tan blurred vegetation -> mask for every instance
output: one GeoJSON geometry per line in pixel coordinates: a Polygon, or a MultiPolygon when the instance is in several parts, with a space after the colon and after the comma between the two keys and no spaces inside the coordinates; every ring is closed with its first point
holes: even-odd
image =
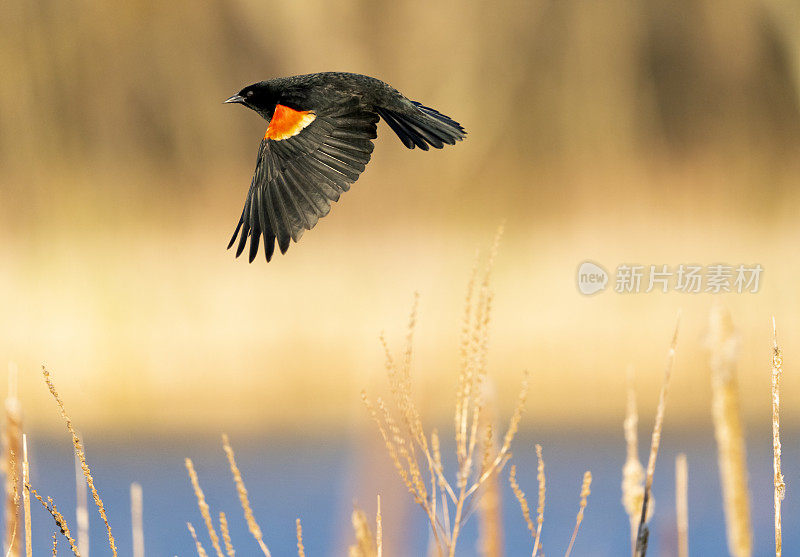
{"type": "MultiPolygon", "coordinates": [[[[380,331],[399,335],[413,290],[422,294],[418,355],[423,408],[436,415],[442,384],[453,385],[459,308],[475,245],[485,244],[499,221],[507,218],[507,237],[497,262],[497,309],[490,352],[500,395],[511,401],[520,369],[531,370],[535,422],[583,425],[587,414],[616,428],[624,412],[624,369],[633,362],[643,383],[657,385],[662,353],[678,307],[683,307],[685,325],[676,366],[674,423],[708,423],[709,379],[703,337],[713,295],[604,294],[587,300],[574,289],[574,269],[586,258],[605,264],[760,263],[766,269],[760,294],[723,296],[741,335],[742,390],[769,394],[769,373],[763,364],[775,313],[790,356],[800,333],[796,209],[800,200],[800,7],[790,0],[706,0],[698,2],[428,2],[215,0],[208,2],[6,0],[0,20],[0,251],[0,357],[20,362],[23,397],[42,397],[33,373],[42,361],[62,376],[66,399],[81,398],[79,422],[115,425],[121,420],[146,428],[204,428],[211,420],[223,427],[342,426],[359,413],[357,393],[381,376],[380,331]],[[470,133],[465,144],[437,153],[408,152],[383,124],[369,171],[318,226],[274,263],[236,261],[224,248],[241,209],[264,124],[251,112],[220,102],[246,84],[272,76],[343,69],[377,76],[462,122],[470,133]]],[[[800,384],[786,374],[786,411],[800,406],[800,384]]],[[[750,419],[767,419],[761,398],[742,408],[750,419]]]]}

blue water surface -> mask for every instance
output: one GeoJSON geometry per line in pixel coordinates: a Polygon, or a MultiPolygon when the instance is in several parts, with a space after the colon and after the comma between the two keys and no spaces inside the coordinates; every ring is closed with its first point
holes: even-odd
{"type": "MultiPolygon", "coordinates": [[[[87,440],[89,463],[109,513],[121,555],[131,555],[129,487],[132,480],[141,483],[144,493],[144,525],[147,555],[196,555],[195,547],[185,525],[188,520],[195,525],[207,550],[212,552],[183,463],[186,456],[192,457],[213,512],[226,511],[238,556],[261,554],[246,529],[226,461],[217,436],[87,440]]],[[[306,551],[309,556],[346,555],[349,532],[349,509],[364,470],[364,449],[348,436],[274,438],[265,436],[234,440],[239,466],[244,474],[253,508],[274,557],[296,555],[295,518],[302,517],[306,551]]],[[[543,444],[547,477],[547,496],[543,540],[547,555],[563,555],[574,525],[583,471],[590,469],[593,475],[592,493],[572,555],[617,556],[629,554],[628,521],[620,501],[621,467],[625,452],[622,435],[583,433],[535,435],[525,431],[516,439],[513,450],[519,478],[534,511],[536,506],[536,462],[534,443],[543,444]]],[[[689,466],[690,554],[703,556],[728,555],[713,433],[709,432],[683,432],[679,435],[666,431],[653,485],[656,502],[648,555],[675,555],[674,460],[677,452],[687,452],[689,466]]],[[[52,496],[74,530],[75,478],[69,438],[31,438],[32,483],[44,495],[52,496]]],[[[755,555],[774,555],[772,500],[772,462],[769,426],[752,438],[748,445],[755,555]]],[[[800,545],[800,504],[793,491],[800,488],[800,446],[797,434],[784,432],[784,468],[788,489],[783,508],[784,555],[800,545]]],[[[506,555],[512,556],[531,555],[532,542],[503,472],[503,514],[506,555]]],[[[401,554],[411,557],[425,555],[428,538],[425,519],[419,509],[409,508],[410,523],[403,524],[401,554]]],[[[34,555],[50,551],[50,536],[55,528],[52,519],[37,505],[33,510],[34,555]]],[[[109,555],[104,528],[91,507],[91,555],[109,555]]],[[[477,555],[477,520],[470,520],[462,538],[460,556],[477,555]]],[[[399,482],[384,451],[368,453],[369,465],[387,469],[386,482],[399,482]]]]}

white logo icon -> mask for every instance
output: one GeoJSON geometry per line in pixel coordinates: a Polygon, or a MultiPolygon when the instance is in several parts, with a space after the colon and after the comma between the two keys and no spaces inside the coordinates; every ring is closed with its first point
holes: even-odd
{"type": "Polygon", "coordinates": [[[579,291],[585,295],[592,295],[605,289],[608,284],[609,276],[606,270],[601,266],[589,261],[585,261],[579,267],[577,273],[577,283],[579,291]]]}

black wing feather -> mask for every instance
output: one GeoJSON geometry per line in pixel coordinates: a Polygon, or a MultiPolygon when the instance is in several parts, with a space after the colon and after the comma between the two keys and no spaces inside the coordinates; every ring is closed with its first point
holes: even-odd
{"type": "Polygon", "coordinates": [[[250,229],[250,218],[249,218],[253,187],[251,186],[250,193],[247,198],[245,206],[243,211],[241,225],[242,223],[241,237],[236,252],[237,258],[243,252],[250,229]]]}
{"type": "Polygon", "coordinates": [[[254,260],[262,237],[267,261],[273,257],[276,241],[281,252],[286,253],[292,240],[297,243],[304,231],[314,227],[319,219],[327,215],[333,202],[356,181],[370,159],[374,146],[372,141],[377,135],[378,115],[359,107],[355,100],[336,107],[333,111],[317,113],[314,121],[297,135],[283,140],[264,139],[260,147],[256,168],[241,217],[229,244],[229,249],[239,237],[236,253],[238,258],[250,237],[249,261],[254,260]]]}
{"type": "Polygon", "coordinates": [[[325,194],[319,187],[315,181],[308,181],[305,188],[301,184],[296,177],[296,170],[293,165],[286,169],[283,175],[288,187],[306,199],[311,209],[309,215],[314,218],[309,223],[309,229],[313,227],[318,219],[326,215],[330,209],[330,202],[325,194]]]}
{"type": "MultiPolygon", "coordinates": [[[[270,249],[274,244],[274,235],[268,219],[266,215],[263,199],[264,192],[263,189],[259,188],[257,194],[258,220],[263,237],[265,247],[265,251],[268,261],[271,256],[270,249]]],[[[255,256],[257,250],[251,253],[251,263],[255,256]]]]}
{"type": "Polygon", "coordinates": [[[238,235],[244,221],[245,210],[243,210],[242,215],[231,238],[227,247],[227,249],[230,249],[234,243],[238,235]]]}

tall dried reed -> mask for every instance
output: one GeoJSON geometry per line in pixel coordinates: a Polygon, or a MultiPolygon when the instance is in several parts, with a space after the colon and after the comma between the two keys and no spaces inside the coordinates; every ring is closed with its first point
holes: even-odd
{"type": "Polygon", "coordinates": [[[223,557],[223,555],[218,536],[214,527],[209,505],[206,501],[204,493],[199,483],[199,480],[192,461],[190,458],[185,458],[185,465],[196,497],[199,510],[204,521],[213,547],[218,557],[223,557]]]}
{"type": "Polygon", "coordinates": [[[59,408],[61,415],[65,422],[68,430],[71,434],[75,453],[80,462],[82,472],[91,491],[100,516],[104,523],[106,528],[109,546],[114,557],[117,557],[117,550],[115,542],[107,516],[106,510],[102,500],[94,484],[90,469],[87,463],[83,444],[75,430],[69,417],[66,411],[63,403],[50,377],[48,370],[42,365],[43,377],[51,394],[55,400],[59,408]]]}
{"type": "MultiPolygon", "coordinates": [[[[627,455],[623,468],[622,489],[622,502],[629,519],[630,531],[631,555],[635,555],[640,515],[644,497],[644,468],[639,458],[638,451],[638,414],[636,393],[634,385],[634,371],[632,365],[627,372],[627,391],[626,414],[623,426],[626,443],[627,455]]],[[[651,495],[648,505],[649,506],[647,520],[652,512],[654,499],[651,495]]]]}
{"type": "Polygon", "coordinates": [[[30,472],[27,447],[27,435],[23,433],[23,464],[22,468],[23,476],[23,508],[24,514],[25,536],[26,557],[32,557],[32,531],[31,520],[30,497],[30,491],[28,487],[30,484],[30,472]]]}
{"type": "Polygon", "coordinates": [[[584,475],[581,488],[579,510],[576,519],[576,523],[566,552],[564,557],[569,557],[575,542],[580,525],[582,522],[585,510],[587,506],[589,496],[591,492],[591,488],[592,476],[590,471],[586,471],[584,475]]]}
{"type": "Polygon", "coordinates": [[[785,495],[786,488],[781,468],[780,414],[780,382],[782,371],[782,353],[777,341],[776,324],[773,316],[773,347],[771,380],[772,378],[772,417],[773,451],[774,493],[774,526],[776,557],[782,557],[782,536],[781,503],[785,495]]]}
{"type": "Polygon", "coordinates": [[[525,494],[520,487],[516,478],[516,465],[511,465],[509,472],[509,483],[514,494],[520,506],[521,512],[528,529],[531,533],[532,539],[535,539],[536,533],[536,528],[531,518],[530,507],[525,494]]]}
{"type": "Polygon", "coordinates": [[[296,518],[296,533],[297,543],[298,557],[306,557],[305,552],[303,541],[302,527],[300,518],[296,518]]]}
{"type": "MultiPolygon", "coordinates": [[[[31,493],[49,514],[50,514],[60,531],[68,541],[71,550],[76,557],[81,557],[82,553],[77,542],[72,536],[66,520],[50,496],[46,500],[31,486],[27,442],[27,434],[21,434],[21,441],[23,457],[22,466],[23,500],[25,535],[25,545],[26,557],[32,557],[32,526],[30,502],[31,493]]],[[[82,445],[77,435],[46,369],[43,366],[43,375],[50,392],[57,402],[62,416],[66,421],[68,430],[72,435],[76,458],[81,464],[81,469],[87,484],[91,478],[82,445]]],[[[95,500],[101,513],[101,517],[105,518],[105,511],[99,496],[95,493],[95,500]]],[[[109,527],[108,533],[110,537],[112,551],[116,551],[109,527]]],[[[54,537],[53,548],[53,555],[57,550],[57,542],[54,537]]]]}
{"type": "Polygon", "coordinates": [[[21,452],[22,436],[22,416],[20,403],[17,396],[18,370],[16,364],[12,362],[8,367],[8,392],[5,401],[5,425],[2,436],[3,444],[3,455],[2,468],[5,475],[5,541],[4,546],[8,555],[15,557],[19,555],[20,545],[18,532],[19,514],[19,483],[20,473],[18,456],[21,452]]]}
{"type": "Polygon", "coordinates": [[[637,533],[635,553],[636,557],[645,557],[649,536],[649,530],[647,526],[648,510],[650,506],[651,491],[663,425],[666,407],[666,400],[672,374],[677,345],[677,341],[680,324],[680,313],[676,323],[666,362],[652,434],[650,452],[646,472],[644,489],[637,533]]]}
{"type": "Polygon", "coordinates": [[[228,524],[227,518],[224,512],[219,512],[219,518],[220,528],[226,552],[227,557],[235,557],[235,551],[233,546],[228,524]]]}
{"type": "Polygon", "coordinates": [[[678,557],[688,557],[689,553],[688,534],[688,471],[686,455],[682,453],[676,456],[676,469],[675,473],[676,495],[676,517],[678,548],[678,557]]]}
{"type": "Polygon", "coordinates": [[[718,450],[718,463],[722,487],[729,552],[735,557],[749,557],[752,553],[752,530],[751,526],[745,439],[739,406],[739,396],[735,365],[738,349],[738,342],[730,315],[722,306],[715,306],[710,313],[709,339],[712,397],[712,415],[718,450]]]}
{"type": "Polygon", "coordinates": [[[252,511],[247,491],[242,476],[235,459],[235,454],[231,446],[227,435],[223,433],[222,438],[223,448],[226,454],[237,492],[247,525],[251,534],[255,539],[265,557],[271,557],[270,552],[263,539],[263,535],[261,529],[256,520],[252,511]]]}
{"type": "Polygon", "coordinates": [[[348,557],[375,557],[377,554],[377,544],[376,540],[373,536],[368,520],[364,511],[355,506],[351,516],[351,520],[355,536],[355,543],[349,547],[348,557]]]}
{"type": "MultiPolygon", "coordinates": [[[[541,446],[537,444],[536,449],[538,465],[537,465],[538,499],[536,527],[531,517],[530,507],[525,494],[520,487],[516,478],[516,467],[511,465],[509,476],[509,484],[519,504],[523,518],[531,535],[533,543],[532,557],[544,554],[541,542],[541,536],[544,519],[544,511],[546,499],[546,481],[541,446]]],[[[586,472],[584,479],[584,486],[586,490],[582,489],[582,495],[581,509],[577,523],[570,546],[574,543],[574,538],[577,533],[577,527],[582,519],[583,514],[582,510],[587,502],[582,498],[589,495],[587,482],[591,482],[591,472],[586,472]]]]}
{"type": "Polygon", "coordinates": [[[415,296],[407,330],[405,346],[398,362],[392,355],[385,340],[381,336],[392,400],[399,418],[395,418],[382,398],[377,398],[374,405],[363,391],[362,399],[377,427],[396,470],[411,495],[428,517],[435,550],[439,556],[454,556],[463,525],[476,508],[476,494],[492,476],[501,471],[510,457],[510,446],[519,426],[528,390],[527,374],[524,378],[516,406],[499,449],[494,452],[484,444],[483,459],[476,454],[481,440],[490,439],[489,426],[481,418],[485,408],[483,387],[488,370],[488,346],[490,315],[493,296],[490,286],[491,273],[502,230],[500,226],[479,283],[477,264],[468,283],[461,339],[461,365],[458,377],[454,418],[457,467],[454,484],[447,478],[443,470],[438,433],[434,430],[429,439],[424,430],[419,412],[413,400],[411,377],[412,342],[417,319],[417,296],[415,296]]]}
{"type": "Polygon", "coordinates": [[[143,492],[142,487],[138,482],[133,482],[130,487],[131,517],[132,541],[132,551],[133,557],[144,557],[145,553],[143,519],[143,492]]]}
{"type": "Polygon", "coordinates": [[[71,549],[76,557],[82,557],[75,540],[72,536],[66,520],[62,514],[58,510],[51,497],[47,497],[47,500],[43,499],[36,490],[28,484],[25,487],[36,499],[51,516],[62,534],[68,541],[71,549]]]}
{"type": "Polygon", "coordinates": [[[544,511],[546,500],[546,479],[541,445],[536,444],[537,464],[538,497],[537,516],[537,526],[532,557],[536,557],[537,553],[541,546],[541,538],[544,516],[544,511]]]}
{"type": "Polygon", "coordinates": [[[79,458],[75,455],[74,459],[75,467],[76,497],[76,523],[78,531],[77,540],[77,544],[83,556],[84,557],[89,557],[89,517],[88,506],[87,485],[82,470],[79,458]]]}
{"type": "MultiPolygon", "coordinates": [[[[501,557],[504,553],[502,505],[502,494],[499,475],[493,474],[486,481],[478,498],[477,509],[479,533],[479,552],[482,557],[501,557]]],[[[482,447],[482,467],[486,467],[491,456],[499,449],[496,439],[493,434],[494,424],[495,399],[493,385],[487,380],[483,386],[485,393],[485,399],[484,411],[481,418],[482,423],[480,427],[486,433],[481,441],[482,447]]]]}
{"type": "Polygon", "coordinates": [[[377,497],[376,525],[376,553],[377,557],[382,557],[383,537],[382,519],[381,510],[381,499],[379,494],[377,497]]]}
{"type": "Polygon", "coordinates": [[[197,553],[198,553],[198,557],[208,557],[208,555],[198,538],[195,530],[191,522],[187,522],[187,527],[192,537],[195,544],[197,553]]]}

